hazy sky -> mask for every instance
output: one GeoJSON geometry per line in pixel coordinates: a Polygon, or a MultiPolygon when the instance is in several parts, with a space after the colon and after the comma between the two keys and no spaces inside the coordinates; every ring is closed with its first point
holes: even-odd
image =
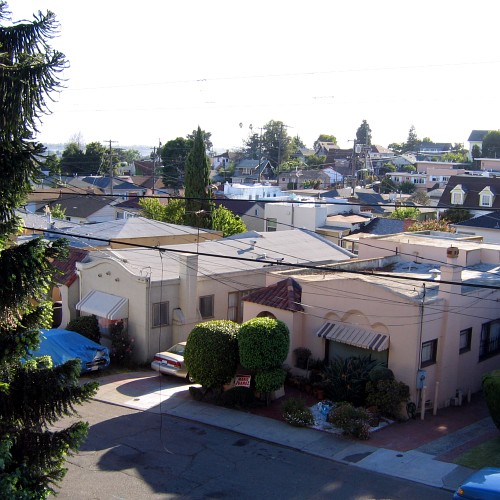
{"type": "Polygon", "coordinates": [[[346,0],[341,1],[239,0],[88,0],[81,2],[62,0],[9,0],[13,20],[30,19],[37,10],[53,10],[60,23],[60,35],[51,44],[66,55],[71,67],[65,72],[66,87],[51,106],[53,114],[44,118],[38,138],[44,142],[67,142],[73,134],[81,133],[85,142],[115,140],[118,147],[139,144],[151,147],[191,132],[198,126],[211,133],[215,150],[237,148],[248,135],[252,124],[255,132],[271,119],[284,121],[290,135],[299,135],[309,148],[320,133],[335,134],[341,147],[348,147],[363,119],[367,120],[372,130],[372,143],[383,145],[405,141],[412,123],[419,138],[429,137],[436,142],[466,142],[472,129],[500,129],[500,56],[498,41],[500,2],[493,0],[462,1],[346,0]]]}

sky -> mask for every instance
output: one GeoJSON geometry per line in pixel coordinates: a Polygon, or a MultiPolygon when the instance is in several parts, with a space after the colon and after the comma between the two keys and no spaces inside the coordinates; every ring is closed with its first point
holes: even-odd
{"type": "Polygon", "coordinates": [[[70,65],[64,72],[65,87],[50,105],[51,114],[44,117],[37,138],[44,143],[67,143],[78,133],[86,143],[96,141],[120,147],[139,145],[151,147],[190,133],[199,126],[211,134],[215,152],[240,148],[252,130],[256,132],[271,120],[283,121],[290,136],[299,136],[310,149],[320,134],[333,134],[341,147],[349,148],[363,119],[367,121],[372,131],[372,143],[384,146],[405,141],[413,124],[419,139],[428,137],[435,142],[465,143],[472,129],[500,130],[500,56],[497,33],[500,16],[500,1],[426,0],[415,1],[387,0],[309,0],[304,2],[284,0],[188,0],[87,0],[83,3],[64,0],[7,0],[14,20],[32,20],[34,12],[52,10],[60,23],[60,35],[52,41],[52,47],[64,53],[70,65]]]}

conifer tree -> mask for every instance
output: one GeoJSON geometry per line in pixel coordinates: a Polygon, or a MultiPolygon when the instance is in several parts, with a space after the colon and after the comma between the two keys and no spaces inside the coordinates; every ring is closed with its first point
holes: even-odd
{"type": "Polygon", "coordinates": [[[186,199],[185,214],[185,223],[190,226],[206,228],[211,228],[211,216],[212,204],[210,200],[211,193],[209,188],[210,178],[210,163],[206,153],[203,134],[199,126],[198,127],[192,148],[186,160],[185,171],[185,195],[186,199]]]}
{"type": "Polygon", "coordinates": [[[52,285],[53,268],[50,263],[51,259],[62,256],[67,249],[63,240],[50,243],[39,238],[18,246],[9,243],[19,224],[14,211],[24,202],[32,182],[40,176],[40,160],[45,148],[34,139],[41,115],[47,112],[46,101],[60,85],[59,74],[67,64],[62,53],[52,50],[49,43],[57,31],[57,22],[51,12],[34,16],[33,22],[11,23],[6,3],[0,0],[0,315],[0,498],[19,499],[45,498],[65,473],[64,460],[67,453],[77,450],[86,435],[88,424],[77,422],[62,430],[52,430],[52,425],[63,416],[76,415],[76,406],[90,399],[97,389],[96,382],[79,386],[80,361],[72,361],[54,368],[48,359],[29,359],[29,351],[37,347],[41,328],[50,326],[52,315],[48,294],[52,285]]]}

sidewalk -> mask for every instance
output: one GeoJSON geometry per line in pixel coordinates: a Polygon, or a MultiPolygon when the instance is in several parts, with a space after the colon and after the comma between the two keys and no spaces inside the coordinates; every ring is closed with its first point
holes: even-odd
{"type": "Polygon", "coordinates": [[[192,400],[188,390],[190,385],[182,385],[182,380],[161,376],[149,371],[100,376],[98,379],[101,385],[95,399],[104,402],[140,410],[166,414],[200,422],[285,446],[310,454],[365,469],[453,491],[473,470],[449,462],[457,455],[479,440],[499,435],[488,413],[484,401],[477,399],[462,407],[439,410],[437,416],[427,413],[424,420],[419,419],[400,424],[393,424],[372,434],[369,441],[357,441],[333,434],[311,429],[294,427],[274,419],[192,400]]]}

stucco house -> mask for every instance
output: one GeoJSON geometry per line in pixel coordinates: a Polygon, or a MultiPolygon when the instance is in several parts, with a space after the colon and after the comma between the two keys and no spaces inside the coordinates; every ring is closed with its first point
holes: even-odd
{"type": "Polygon", "coordinates": [[[450,178],[438,203],[438,209],[445,210],[449,208],[458,207],[467,209],[472,213],[476,215],[483,215],[493,210],[500,209],[500,178],[480,176],[462,175],[457,175],[450,178]]]}
{"type": "Polygon", "coordinates": [[[154,353],[165,349],[174,343],[185,340],[194,326],[201,321],[216,319],[242,320],[241,298],[248,292],[263,287],[266,283],[266,274],[280,266],[328,263],[349,260],[353,255],[316,234],[301,230],[264,233],[250,232],[223,239],[192,244],[166,246],[159,248],[138,248],[92,251],[84,262],[78,262],[76,266],[80,281],[80,297],[75,307],[82,315],[96,314],[106,343],[110,324],[123,320],[129,335],[134,339],[134,359],[141,363],[149,361],[154,353]]]}
{"type": "Polygon", "coordinates": [[[368,355],[386,363],[398,379],[409,385],[412,400],[419,407],[442,407],[459,403],[470,392],[480,391],[482,374],[500,366],[500,313],[498,307],[500,296],[500,246],[481,244],[435,234],[401,234],[392,236],[360,239],[360,258],[324,267],[324,270],[298,269],[272,272],[267,277],[267,287],[244,298],[244,321],[259,316],[270,316],[285,321],[291,333],[291,344],[287,364],[294,367],[293,350],[297,347],[309,347],[314,358],[329,360],[335,356],[368,355]]]}

